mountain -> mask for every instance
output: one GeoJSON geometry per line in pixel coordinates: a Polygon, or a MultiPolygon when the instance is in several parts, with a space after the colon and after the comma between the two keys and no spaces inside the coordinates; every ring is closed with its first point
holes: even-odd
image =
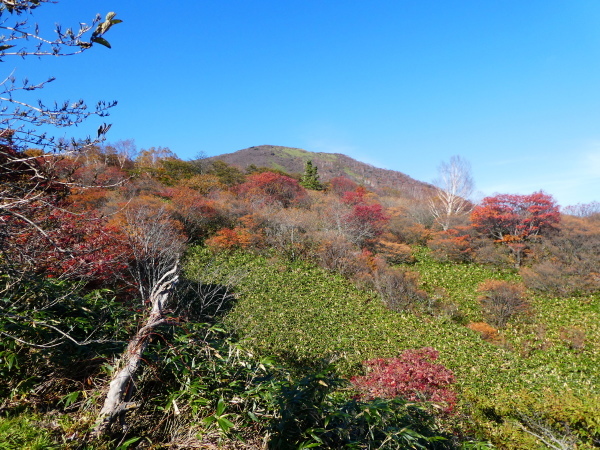
{"type": "Polygon", "coordinates": [[[374,191],[391,194],[413,197],[434,188],[429,184],[416,180],[401,172],[380,168],[361,162],[342,154],[334,153],[311,152],[303,149],[269,145],[261,145],[244,149],[231,153],[211,157],[206,159],[215,161],[219,160],[244,170],[252,164],[258,167],[267,167],[281,170],[291,174],[303,174],[306,161],[311,160],[317,168],[321,181],[327,181],[335,177],[344,176],[374,191]]]}

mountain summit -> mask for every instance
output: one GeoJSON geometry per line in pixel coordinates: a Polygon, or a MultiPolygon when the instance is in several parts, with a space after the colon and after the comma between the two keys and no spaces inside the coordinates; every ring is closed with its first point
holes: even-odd
{"type": "Polygon", "coordinates": [[[342,154],[336,153],[311,152],[303,149],[269,145],[261,145],[247,148],[231,153],[210,157],[209,160],[220,160],[243,170],[252,164],[258,167],[267,167],[284,171],[291,174],[299,174],[304,171],[305,163],[311,160],[318,170],[321,181],[327,181],[335,177],[344,176],[375,191],[394,193],[401,193],[405,196],[413,196],[422,191],[432,189],[431,185],[414,179],[401,172],[380,168],[361,162],[342,154]]]}

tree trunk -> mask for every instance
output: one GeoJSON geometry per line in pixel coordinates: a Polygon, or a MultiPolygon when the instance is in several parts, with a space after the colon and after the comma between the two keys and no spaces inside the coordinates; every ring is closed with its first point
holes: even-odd
{"type": "Polygon", "coordinates": [[[168,322],[163,312],[171,295],[171,291],[178,279],[178,263],[164,274],[152,290],[151,299],[152,310],[145,325],[140,329],[130,341],[120,361],[121,369],[116,372],[109,385],[109,389],[102,409],[99,414],[93,435],[100,436],[106,433],[116,418],[128,410],[136,408],[140,405],[127,401],[126,395],[131,383],[141,363],[143,353],[147,347],[153,330],[159,326],[168,322]]]}

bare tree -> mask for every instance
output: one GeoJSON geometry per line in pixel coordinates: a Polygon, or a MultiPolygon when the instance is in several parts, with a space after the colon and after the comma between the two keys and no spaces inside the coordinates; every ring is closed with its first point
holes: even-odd
{"type": "Polygon", "coordinates": [[[435,219],[436,223],[440,225],[443,230],[447,230],[451,225],[454,219],[468,213],[474,205],[468,200],[474,190],[474,182],[472,176],[470,163],[466,160],[457,155],[451,157],[449,162],[442,162],[438,168],[438,177],[433,183],[437,187],[436,194],[430,198],[429,205],[430,210],[435,219]]]}
{"type": "Polygon", "coordinates": [[[174,289],[179,279],[180,260],[185,247],[185,238],[176,223],[164,208],[153,208],[149,205],[139,204],[130,206],[125,215],[126,223],[124,227],[133,256],[130,268],[132,278],[144,303],[148,305],[148,312],[144,323],[130,341],[118,364],[118,369],[114,372],[103,407],[100,412],[95,430],[96,436],[106,432],[117,417],[121,416],[125,411],[137,406],[129,401],[133,392],[133,379],[142,362],[142,356],[148,345],[152,334],[158,327],[169,322],[167,311],[174,289]]]}
{"type": "MultiPolygon", "coordinates": [[[[65,194],[69,186],[59,175],[56,166],[60,158],[101,141],[111,125],[101,124],[95,135],[79,141],[58,139],[43,130],[76,126],[92,116],[104,117],[117,102],[98,102],[95,108],[89,108],[83,100],[58,102],[47,104],[39,100],[32,100],[32,95],[54,81],[53,77],[31,83],[27,78],[18,81],[13,70],[0,80],[0,220],[5,224],[12,220],[43,233],[42,229],[35,221],[31,213],[45,206],[54,206],[57,198],[65,194]],[[32,147],[39,149],[34,152],[26,150],[32,147]]],[[[54,3],[47,0],[0,0],[0,62],[10,57],[25,57],[65,56],[74,55],[88,50],[96,43],[107,47],[111,45],[102,37],[114,25],[120,22],[111,11],[103,21],[99,15],[88,24],[80,23],[77,30],[56,25],[54,36],[48,38],[41,35],[37,24],[31,23],[31,13],[46,3],[54,3]]]]}

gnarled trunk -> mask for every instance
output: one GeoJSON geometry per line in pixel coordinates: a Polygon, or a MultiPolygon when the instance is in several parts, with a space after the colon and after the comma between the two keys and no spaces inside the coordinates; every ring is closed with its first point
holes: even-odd
{"type": "Polygon", "coordinates": [[[99,415],[94,432],[94,436],[99,436],[107,432],[114,420],[128,410],[138,407],[138,405],[128,401],[128,391],[136,373],[141,364],[142,356],[148,345],[152,332],[159,326],[168,322],[163,312],[169,300],[173,288],[178,280],[178,261],[174,266],[164,274],[152,290],[150,298],[152,310],[144,326],[138,330],[134,337],[130,341],[126,350],[122,356],[119,364],[120,368],[114,375],[109,385],[109,389],[102,409],[99,415]]]}

